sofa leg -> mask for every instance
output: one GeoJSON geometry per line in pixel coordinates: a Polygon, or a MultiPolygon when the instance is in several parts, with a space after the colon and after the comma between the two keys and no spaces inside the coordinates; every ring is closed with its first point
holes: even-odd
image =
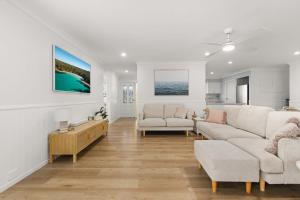
{"type": "Polygon", "coordinates": [[[260,181],[259,185],[260,183],[260,190],[261,192],[265,192],[265,184],[266,186],[265,179],[264,181],[261,177],[260,181]]]}
{"type": "Polygon", "coordinates": [[[146,135],[146,131],[144,130],[142,132],[144,137],[146,135]]]}
{"type": "Polygon", "coordinates": [[[217,189],[217,182],[216,181],[212,181],[212,192],[215,193],[216,193],[217,189]]]}
{"type": "Polygon", "coordinates": [[[189,134],[189,131],[187,129],[186,131],[186,135],[188,138],[189,134]]]}
{"type": "Polygon", "coordinates": [[[252,193],[251,192],[252,183],[250,182],[246,182],[246,193],[248,194],[252,193]]]}
{"type": "Polygon", "coordinates": [[[199,162],[198,168],[201,170],[202,168],[202,166],[199,162]]]}

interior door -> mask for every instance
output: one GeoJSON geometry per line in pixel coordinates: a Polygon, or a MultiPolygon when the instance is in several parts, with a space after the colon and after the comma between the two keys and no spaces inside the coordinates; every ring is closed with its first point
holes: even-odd
{"type": "Polygon", "coordinates": [[[236,80],[234,79],[230,79],[232,80],[227,80],[226,83],[226,103],[236,103],[236,80]]]}
{"type": "Polygon", "coordinates": [[[136,83],[134,82],[127,82],[125,83],[121,83],[121,92],[120,97],[121,95],[120,103],[121,107],[120,108],[121,113],[121,117],[136,117],[136,83]]]}

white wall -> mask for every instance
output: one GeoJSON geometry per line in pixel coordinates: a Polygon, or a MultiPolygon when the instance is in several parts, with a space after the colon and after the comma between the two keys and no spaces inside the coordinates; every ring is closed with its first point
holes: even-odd
{"type": "Polygon", "coordinates": [[[259,68],[255,68],[251,69],[250,84],[250,105],[268,106],[273,108],[277,110],[281,109],[285,104],[285,99],[289,99],[289,69],[288,65],[285,65],[277,67],[259,68]]]}
{"type": "Polygon", "coordinates": [[[137,113],[141,112],[144,104],[147,103],[161,102],[172,103],[181,103],[185,104],[188,108],[193,109],[199,114],[201,113],[206,104],[205,101],[206,90],[205,85],[206,76],[205,69],[205,62],[169,62],[165,63],[138,63],[137,68],[137,113]],[[154,69],[189,69],[189,96],[154,96],[154,69]]]}
{"type": "Polygon", "coordinates": [[[0,78],[1,82],[0,87],[1,94],[0,101],[0,119],[1,123],[0,146],[0,191],[4,190],[24,177],[46,164],[48,159],[48,148],[47,139],[49,132],[55,129],[55,124],[53,121],[53,114],[55,110],[63,107],[67,107],[72,109],[74,120],[81,119],[86,119],[88,115],[92,114],[99,105],[103,103],[102,90],[102,81],[103,71],[97,62],[90,57],[83,53],[81,49],[75,47],[60,36],[52,31],[46,26],[5,1],[0,1],[0,53],[1,57],[0,62],[0,78]],[[56,44],[76,55],[88,62],[92,65],[91,82],[91,95],[76,94],[56,93],[52,91],[52,44],[56,44]]]}
{"type": "Polygon", "coordinates": [[[300,61],[296,62],[294,62],[290,64],[290,73],[289,71],[290,77],[290,106],[295,108],[300,109],[300,88],[299,90],[300,82],[300,61]]]}
{"type": "Polygon", "coordinates": [[[108,118],[110,122],[111,123],[118,119],[120,116],[119,94],[119,80],[117,75],[116,74],[116,73],[109,71],[105,71],[104,78],[106,80],[107,88],[107,96],[106,100],[107,108],[108,118]]]}

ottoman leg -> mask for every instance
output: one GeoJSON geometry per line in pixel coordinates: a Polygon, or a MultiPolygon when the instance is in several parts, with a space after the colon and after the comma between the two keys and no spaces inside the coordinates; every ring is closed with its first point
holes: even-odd
{"type": "Polygon", "coordinates": [[[265,191],[265,184],[266,184],[264,180],[261,178],[260,181],[260,191],[263,192],[265,191]]]}
{"type": "Polygon", "coordinates": [[[188,138],[189,134],[189,131],[187,129],[186,131],[186,135],[188,138]]]}
{"type": "Polygon", "coordinates": [[[215,193],[216,193],[217,189],[217,182],[216,181],[212,181],[212,192],[215,193]]]}
{"type": "Polygon", "coordinates": [[[246,193],[249,194],[251,193],[251,189],[252,183],[250,182],[246,182],[246,193]]]}

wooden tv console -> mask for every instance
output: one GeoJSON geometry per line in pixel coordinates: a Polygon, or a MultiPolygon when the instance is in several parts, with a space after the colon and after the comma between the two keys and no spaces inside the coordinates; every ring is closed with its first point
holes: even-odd
{"type": "Polygon", "coordinates": [[[57,131],[52,132],[49,136],[49,162],[52,163],[55,157],[61,155],[73,155],[73,162],[75,163],[77,160],[77,154],[97,139],[103,135],[107,135],[108,127],[108,122],[105,120],[98,121],[90,121],[77,127],[70,131],[66,133],[60,133],[57,131]]]}

